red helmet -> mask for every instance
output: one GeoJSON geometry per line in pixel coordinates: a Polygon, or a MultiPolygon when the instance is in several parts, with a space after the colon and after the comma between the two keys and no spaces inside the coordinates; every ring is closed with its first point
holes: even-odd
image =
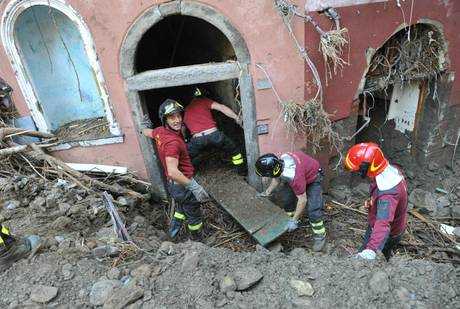
{"type": "Polygon", "coordinates": [[[346,168],[351,171],[359,172],[363,178],[366,176],[371,177],[375,177],[381,173],[389,164],[388,160],[384,156],[382,151],[377,144],[373,143],[361,143],[353,146],[348,150],[344,163],[346,168]]]}

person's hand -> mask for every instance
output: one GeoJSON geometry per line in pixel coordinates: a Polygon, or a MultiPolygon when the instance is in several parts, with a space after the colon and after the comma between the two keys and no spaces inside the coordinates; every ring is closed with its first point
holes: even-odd
{"type": "Polygon", "coordinates": [[[243,122],[242,115],[239,115],[235,120],[236,123],[241,127],[243,127],[243,122]]]}
{"type": "Polygon", "coordinates": [[[200,202],[206,202],[211,201],[211,199],[209,195],[201,185],[199,184],[192,178],[190,183],[185,187],[192,192],[197,200],[200,202]]]}
{"type": "Polygon", "coordinates": [[[375,260],[376,256],[376,253],[372,250],[370,249],[366,249],[358,253],[356,257],[359,259],[370,260],[375,260]]]}
{"type": "Polygon", "coordinates": [[[153,124],[148,114],[145,114],[142,119],[141,124],[140,122],[141,129],[153,129],[153,124]]]}
{"type": "Polygon", "coordinates": [[[288,220],[287,227],[287,231],[290,232],[294,231],[295,230],[299,227],[298,225],[298,223],[299,225],[298,220],[296,220],[292,218],[288,220]]]}
{"type": "Polygon", "coordinates": [[[372,198],[365,200],[364,204],[364,208],[366,209],[370,209],[373,204],[373,202],[372,198]]]}
{"type": "Polygon", "coordinates": [[[268,194],[267,191],[262,191],[264,192],[258,192],[256,195],[257,198],[266,198],[270,196],[269,192],[268,194]]]}

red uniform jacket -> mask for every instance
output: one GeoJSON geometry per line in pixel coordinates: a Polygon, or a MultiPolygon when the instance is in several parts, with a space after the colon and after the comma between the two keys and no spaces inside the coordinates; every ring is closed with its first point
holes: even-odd
{"type": "Polygon", "coordinates": [[[407,205],[408,201],[407,192],[407,187],[404,178],[399,184],[389,190],[381,191],[379,190],[375,181],[372,182],[370,186],[370,193],[373,202],[369,210],[368,217],[368,223],[372,230],[371,235],[365,249],[370,249],[376,251],[381,251],[385,244],[386,239],[390,236],[394,237],[399,235],[404,232],[407,222],[407,205]]]}
{"type": "Polygon", "coordinates": [[[158,127],[153,130],[151,137],[155,140],[157,146],[158,154],[164,170],[166,178],[168,178],[168,173],[165,158],[167,157],[171,157],[175,158],[179,161],[178,168],[187,178],[192,178],[194,174],[194,169],[190,158],[183,138],[181,133],[170,129],[166,127],[158,127]]]}

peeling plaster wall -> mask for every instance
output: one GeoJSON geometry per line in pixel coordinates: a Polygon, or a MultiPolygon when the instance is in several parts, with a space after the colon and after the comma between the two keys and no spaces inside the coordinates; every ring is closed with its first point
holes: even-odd
{"type": "MultiPolygon", "coordinates": [[[[125,136],[125,143],[87,148],[76,148],[56,153],[65,160],[74,162],[124,165],[146,177],[146,172],[125,91],[125,83],[120,74],[118,57],[121,45],[128,29],[142,12],[154,5],[167,2],[158,0],[142,1],[107,0],[90,1],[82,0],[68,0],[67,2],[80,14],[91,31],[115,115],[125,136]]],[[[200,2],[211,6],[229,19],[245,40],[251,56],[250,70],[254,85],[260,80],[265,79],[265,75],[255,67],[255,63],[262,63],[269,73],[282,99],[292,99],[299,102],[310,97],[312,76],[308,72],[271,1],[263,0],[244,1],[240,0],[204,0],[200,2]]],[[[357,108],[353,103],[367,64],[365,55],[368,48],[378,49],[403,21],[401,9],[396,6],[396,0],[387,2],[339,8],[342,24],[349,29],[351,41],[350,65],[331,81],[325,89],[325,103],[328,111],[334,114],[334,119],[344,119],[339,124],[345,124],[349,132],[354,121],[346,121],[349,116],[355,117],[357,108]]],[[[287,135],[284,129],[277,100],[270,89],[259,90],[255,87],[256,104],[258,124],[269,124],[269,134],[259,136],[260,151],[279,153],[301,147],[304,143],[299,139],[295,141],[287,135]]],[[[416,0],[411,22],[414,23],[423,18],[430,19],[441,22],[449,45],[450,71],[458,71],[460,64],[460,60],[456,56],[460,43],[456,21],[460,19],[459,6],[456,1],[416,0]]],[[[324,78],[324,67],[321,55],[317,52],[319,36],[312,27],[297,20],[294,24],[294,29],[298,38],[305,40],[305,44],[319,70],[324,78]]],[[[0,48],[0,75],[15,89],[13,98],[17,107],[22,115],[30,114],[18,86],[13,70],[4,50],[0,48]]],[[[457,78],[454,82],[449,100],[450,104],[460,104],[460,83],[457,78]]],[[[333,25],[325,16],[311,13],[324,29],[328,29],[333,25]]],[[[411,1],[401,2],[407,24],[409,21],[411,1]]],[[[320,157],[324,167],[330,154],[325,154],[320,157]]],[[[9,1],[2,1],[0,8],[2,14],[9,1]]],[[[305,1],[293,0],[300,8],[304,7],[305,1]]]]}
{"type": "MultiPolygon", "coordinates": [[[[144,1],[100,0],[96,1],[68,0],[67,2],[80,14],[91,31],[106,82],[110,100],[114,108],[115,117],[119,122],[121,129],[125,136],[125,143],[119,144],[72,149],[55,153],[66,161],[76,162],[121,165],[127,166],[145,178],[146,172],[142,156],[131,116],[131,112],[124,89],[125,85],[119,70],[119,50],[128,29],[142,12],[154,5],[169,1],[144,1]]],[[[293,45],[278,13],[274,10],[272,1],[260,0],[247,1],[233,0],[210,0],[201,2],[211,6],[229,19],[235,28],[239,30],[248,45],[252,60],[250,68],[254,82],[266,77],[255,67],[255,63],[263,63],[272,76],[275,85],[283,98],[292,98],[300,101],[304,96],[304,65],[293,45]]],[[[279,119],[280,108],[270,89],[256,91],[257,119],[269,124],[271,134],[260,136],[261,153],[269,151],[279,152],[291,149],[295,146],[285,133],[279,119]]],[[[15,90],[13,96],[16,105],[23,116],[29,113],[15,78],[14,73],[3,49],[0,49],[0,74],[15,90]]],[[[303,25],[299,23],[294,27],[299,38],[303,38],[303,25]]],[[[3,1],[0,5],[0,11],[2,14],[8,1],[3,1]]],[[[293,1],[303,7],[303,1],[293,1]]]]}

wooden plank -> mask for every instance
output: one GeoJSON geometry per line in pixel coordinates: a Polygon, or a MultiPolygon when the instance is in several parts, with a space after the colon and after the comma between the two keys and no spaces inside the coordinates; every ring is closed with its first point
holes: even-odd
{"type": "Polygon", "coordinates": [[[127,172],[127,167],[114,166],[104,165],[92,164],[70,163],[66,163],[66,165],[75,170],[82,172],[97,172],[111,174],[126,174],[127,172]]]}
{"type": "Polygon", "coordinates": [[[170,87],[196,84],[208,82],[212,82],[239,78],[240,74],[240,67],[238,63],[234,61],[228,61],[230,62],[216,63],[211,63],[195,65],[168,68],[164,69],[152,70],[146,71],[133,76],[127,79],[128,89],[132,91],[138,91],[170,87]]]}
{"type": "Polygon", "coordinates": [[[233,171],[222,171],[222,169],[208,169],[195,176],[198,181],[216,201],[220,205],[261,245],[265,246],[283,234],[286,230],[286,226],[289,218],[283,210],[265,198],[255,198],[257,191],[246,182],[243,177],[239,176],[233,171]]]}

